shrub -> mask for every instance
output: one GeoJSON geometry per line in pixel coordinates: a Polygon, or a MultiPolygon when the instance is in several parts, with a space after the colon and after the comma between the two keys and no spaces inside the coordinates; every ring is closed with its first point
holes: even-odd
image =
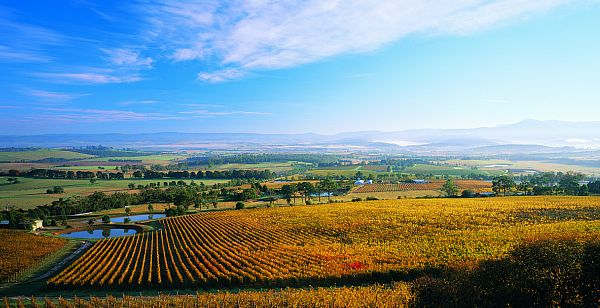
{"type": "Polygon", "coordinates": [[[237,210],[242,209],[246,208],[245,207],[245,204],[243,202],[239,201],[238,201],[235,206],[235,207],[237,210]]]}
{"type": "Polygon", "coordinates": [[[358,197],[356,198],[354,198],[350,201],[354,202],[358,202],[362,201],[362,198],[358,197]]]}
{"type": "Polygon", "coordinates": [[[110,217],[107,215],[103,215],[101,219],[103,223],[110,223],[110,217]]]}
{"type": "Polygon", "coordinates": [[[503,307],[507,306],[526,307],[538,306],[542,307],[555,306],[595,306],[600,300],[600,242],[581,243],[574,240],[544,240],[519,246],[502,259],[483,262],[472,271],[447,274],[445,279],[423,279],[415,283],[414,288],[417,301],[416,306],[492,306],[503,307]]]}
{"type": "Polygon", "coordinates": [[[372,196],[368,196],[367,198],[366,196],[366,201],[369,201],[380,200],[376,197],[372,196]]]}

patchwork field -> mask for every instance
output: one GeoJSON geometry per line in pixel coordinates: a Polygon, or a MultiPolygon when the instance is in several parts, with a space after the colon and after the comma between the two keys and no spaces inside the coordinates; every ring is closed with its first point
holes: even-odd
{"type": "Polygon", "coordinates": [[[516,246],[527,241],[559,238],[600,239],[600,197],[509,197],[483,199],[431,199],[393,200],[231,211],[198,214],[160,220],[161,230],[128,237],[100,240],[80,258],[49,281],[50,286],[61,289],[102,288],[129,289],[187,287],[209,287],[273,285],[313,285],[359,281],[363,282],[402,278],[430,267],[448,267],[469,268],[484,260],[492,260],[503,257],[516,246]]]}
{"type": "MultiPolygon", "coordinates": [[[[352,190],[352,193],[362,193],[385,192],[415,191],[431,191],[440,190],[445,181],[441,180],[433,180],[422,184],[412,183],[382,184],[367,184],[359,186],[352,190]]],[[[469,180],[455,180],[454,183],[458,186],[459,190],[464,190],[469,189],[478,192],[487,192],[491,191],[492,183],[487,181],[469,180]]]]}
{"type": "Polygon", "coordinates": [[[51,158],[56,159],[82,159],[94,157],[91,155],[74,152],[60,150],[44,149],[40,149],[38,150],[27,151],[7,152],[0,152],[0,162],[15,162],[30,161],[34,161],[51,158]]]}

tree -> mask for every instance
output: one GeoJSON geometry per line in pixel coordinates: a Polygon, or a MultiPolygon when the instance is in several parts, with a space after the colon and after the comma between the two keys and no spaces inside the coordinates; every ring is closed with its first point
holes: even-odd
{"type": "Polygon", "coordinates": [[[152,204],[150,202],[147,206],[148,211],[152,213],[154,210],[154,208],[152,204]]]}
{"type": "Polygon", "coordinates": [[[588,184],[588,186],[589,192],[592,194],[600,194],[600,181],[595,181],[588,184]]]}
{"type": "Polygon", "coordinates": [[[53,193],[56,194],[60,194],[64,193],[64,189],[60,186],[54,186],[53,189],[53,193]]]}
{"type": "Polygon", "coordinates": [[[245,204],[241,201],[239,201],[236,203],[236,207],[235,205],[236,210],[243,209],[245,208],[245,204]]]}
{"type": "Polygon", "coordinates": [[[131,213],[131,208],[129,207],[125,207],[125,212],[128,217],[131,213]]]}
{"type": "Polygon", "coordinates": [[[338,188],[338,183],[328,178],[321,181],[320,181],[319,185],[321,188],[321,190],[327,193],[328,198],[329,202],[331,200],[331,196],[338,188]]]}
{"type": "Polygon", "coordinates": [[[128,186],[130,190],[134,190],[135,188],[135,183],[129,183],[128,186]]]}
{"type": "Polygon", "coordinates": [[[93,178],[89,180],[89,181],[91,185],[95,184],[97,180],[93,178]]]}
{"type": "Polygon", "coordinates": [[[562,193],[566,195],[577,195],[580,188],[579,181],[583,179],[584,176],[580,174],[569,172],[561,175],[559,181],[559,188],[562,193]]]}
{"type": "Polygon", "coordinates": [[[314,186],[309,182],[302,182],[298,184],[298,191],[302,192],[302,193],[304,197],[304,201],[306,204],[310,196],[310,194],[314,192],[314,186]]]}
{"type": "Polygon", "coordinates": [[[96,221],[92,218],[88,220],[88,225],[91,227],[95,222],[96,221]]]}
{"type": "Polygon", "coordinates": [[[457,195],[459,190],[458,188],[452,179],[448,179],[444,184],[441,189],[446,195],[448,197],[452,197],[457,195]]]}
{"type": "Polygon", "coordinates": [[[507,193],[511,191],[516,185],[513,179],[510,177],[506,175],[501,175],[503,176],[496,177],[492,182],[492,190],[496,193],[502,193],[506,197],[507,193]]]}
{"type": "Polygon", "coordinates": [[[103,215],[101,219],[103,223],[110,223],[110,217],[107,215],[103,215]]]}
{"type": "MultiPolygon", "coordinates": [[[[297,185],[295,184],[286,184],[281,187],[281,192],[284,196],[287,199],[285,200],[293,199],[295,205],[296,201],[295,198],[295,194],[297,191],[297,185]]],[[[290,203],[289,201],[288,204],[290,203]]]]}
{"type": "Polygon", "coordinates": [[[524,195],[528,195],[532,192],[533,188],[531,184],[530,183],[526,181],[523,181],[517,185],[516,188],[518,191],[523,192],[524,195]]]}

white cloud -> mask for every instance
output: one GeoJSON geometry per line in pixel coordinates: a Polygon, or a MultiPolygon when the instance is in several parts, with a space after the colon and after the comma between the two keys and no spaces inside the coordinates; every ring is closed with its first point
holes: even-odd
{"type": "Polygon", "coordinates": [[[242,77],[247,70],[285,68],[315,61],[340,54],[370,51],[413,34],[467,34],[503,22],[520,18],[576,0],[464,0],[451,1],[397,0],[388,1],[374,0],[247,0],[220,1],[216,0],[205,0],[192,2],[164,1],[159,4],[147,5],[143,9],[152,25],[151,34],[173,50],[172,57],[177,61],[203,59],[210,55],[209,60],[217,59],[222,65],[232,68],[210,73],[200,73],[197,78],[210,82],[218,82],[242,77]]]}
{"type": "Polygon", "coordinates": [[[53,81],[58,82],[70,82],[90,84],[124,83],[135,82],[143,79],[136,74],[123,75],[119,74],[120,75],[106,73],[88,72],[84,72],[80,73],[35,73],[32,75],[53,81]]]}
{"type": "Polygon", "coordinates": [[[130,49],[120,48],[113,49],[101,49],[108,56],[108,60],[113,64],[120,66],[137,67],[145,67],[150,68],[153,62],[152,58],[148,57],[140,57],[139,52],[130,49]]]}
{"type": "Polygon", "coordinates": [[[238,69],[223,69],[225,70],[220,70],[212,72],[203,72],[198,74],[198,79],[204,81],[213,83],[217,83],[231,80],[238,79],[244,76],[245,74],[244,72],[238,69]]]}
{"type": "Polygon", "coordinates": [[[177,49],[173,55],[172,56],[173,59],[177,61],[186,61],[190,60],[199,59],[203,57],[204,53],[202,49],[182,48],[181,49],[177,49]]]}

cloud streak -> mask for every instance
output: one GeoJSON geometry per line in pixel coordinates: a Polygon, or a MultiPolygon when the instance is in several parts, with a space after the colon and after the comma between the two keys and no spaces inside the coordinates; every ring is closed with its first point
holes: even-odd
{"type": "Polygon", "coordinates": [[[132,74],[112,74],[108,73],[86,72],[79,72],[75,73],[34,73],[33,75],[53,82],[70,83],[97,84],[120,83],[125,83],[136,82],[142,80],[140,76],[134,73],[132,74]]]}
{"type": "Polygon", "coordinates": [[[208,0],[189,2],[165,1],[153,4],[145,4],[141,11],[146,14],[151,26],[150,33],[172,50],[172,58],[176,61],[200,60],[205,61],[217,59],[220,65],[228,68],[198,74],[198,79],[207,82],[221,82],[243,77],[246,71],[260,69],[275,69],[291,67],[346,53],[358,53],[374,50],[413,34],[449,34],[464,35],[493,25],[550,9],[574,1],[566,0],[486,0],[440,1],[406,0],[389,1],[371,0],[325,1],[321,0],[243,1],[215,1],[208,0]]]}
{"type": "Polygon", "coordinates": [[[52,101],[68,101],[79,98],[88,94],[79,94],[55,92],[40,90],[33,89],[29,89],[24,91],[27,95],[38,98],[43,100],[52,101]]]}

